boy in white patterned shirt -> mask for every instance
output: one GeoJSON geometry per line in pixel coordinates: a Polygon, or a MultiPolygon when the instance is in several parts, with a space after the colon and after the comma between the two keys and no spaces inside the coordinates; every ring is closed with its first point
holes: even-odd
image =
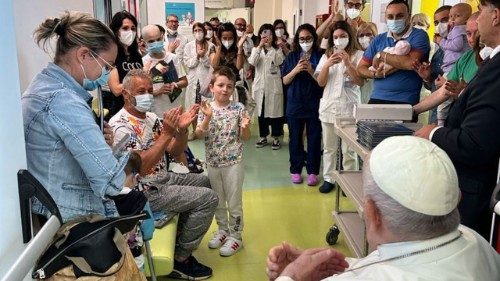
{"type": "Polygon", "coordinates": [[[243,150],[243,141],[250,139],[250,119],[247,111],[241,103],[230,100],[235,86],[235,76],[231,69],[223,66],[218,69],[214,70],[212,80],[210,84],[210,89],[214,96],[214,100],[209,103],[205,101],[201,104],[196,132],[198,138],[204,137],[208,175],[212,188],[219,195],[219,203],[215,213],[215,216],[219,229],[208,243],[209,248],[213,249],[220,248],[219,252],[221,256],[231,256],[242,248],[243,213],[242,206],[242,188],[244,176],[244,167],[242,162],[243,150]]]}

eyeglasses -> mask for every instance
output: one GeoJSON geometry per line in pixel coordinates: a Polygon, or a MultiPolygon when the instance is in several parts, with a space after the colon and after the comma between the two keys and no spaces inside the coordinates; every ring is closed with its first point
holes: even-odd
{"type": "Polygon", "coordinates": [[[92,51],[90,53],[91,55],[96,61],[101,68],[105,68],[105,69],[107,73],[105,74],[109,74],[116,66],[114,66],[108,62],[96,53],[92,51]],[[98,62],[100,61],[97,59],[98,58],[101,59],[105,64],[105,66],[101,65],[102,64],[98,62]],[[96,59],[96,55],[97,57],[96,59]]]}
{"type": "Polygon", "coordinates": [[[362,5],[362,3],[358,3],[348,2],[347,5],[348,8],[352,8],[361,9],[362,5]]]}
{"type": "Polygon", "coordinates": [[[179,23],[179,21],[177,20],[168,20],[169,23],[179,23]]]}
{"type": "Polygon", "coordinates": [[[313,41],[313,37],[309,36],[305,37],[299,37],[299,43],[309,43],[313,41]]]}

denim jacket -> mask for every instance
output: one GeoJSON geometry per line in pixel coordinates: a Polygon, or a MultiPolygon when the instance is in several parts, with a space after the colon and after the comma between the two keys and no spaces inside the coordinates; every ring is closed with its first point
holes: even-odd
{"type": "MultiPolygon", "coordinates": [[[[108,199],[106,195],[118,195],[123,186],[125,175],[123,169],[129,156],[125,155],[117,159],[113,156],[112,151],[105,141],[102,133],[95,121],[88,103],[92,97],[75,79],[54,63],[50,63],[32,81],[22,96],[22,104],[27,162],[28,169],[41,183],[48,191],[58,206],[64,221],[71,219],[75,217],[92,213],[108,216],[117,216],[116,208],[112,200],[108,199]]],[[[48,210],[42,206],[38,200],[33,201],[33,212],[48,216],[48,210]]]]}

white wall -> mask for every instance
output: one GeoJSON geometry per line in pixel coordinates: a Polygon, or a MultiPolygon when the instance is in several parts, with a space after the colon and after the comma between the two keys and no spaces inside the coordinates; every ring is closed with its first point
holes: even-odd
{"type": "Polygon", "coordinates": [[[13,1],[16,38],[16,42],[18,51],[17,56],[19,64],[21,92],[25,90],[27,86],[32,79],[48,62],[52,60],[46,53],[37,46],[33,39],[33,32],[40,23],[47,17],[57,17],[66,10],[74,10],[86,12],[93,14],[93,5],[92,1],[70,0],[45,0],[43,1],[13,1]]]}

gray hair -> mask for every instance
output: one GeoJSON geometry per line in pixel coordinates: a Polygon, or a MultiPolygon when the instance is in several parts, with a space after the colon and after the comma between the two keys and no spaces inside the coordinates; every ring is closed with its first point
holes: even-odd
{"type": "Polygon", "coordinates": [[[37,44],[47,51],[47,45],[52,37],[57,36],[56,51],[54,61],[57,63],[61,61],[63,56],[74,47],[85,46],[95,53],[109,49],[113,44],[117,45],[117,40],[112,30],[101,22],[93,17],[89,14],[81,12],[73,12],[65,11],[63,15],[59,18],[49,18],[39,25],[34,32],[34,37],[37,44]]]}
{"type": "Polygon", "coordinates": [[[130,91],[136,78],[143,79],[151,81],[152,80],[150,75],[145,71],[141,69],[132,69],[134,70],[130,70],[124,78],[122,84],[123,82],[123,88],[128,91],[130,91]]]}
{"type": "Polygon", "coordinates": [[[374,202],[381,215],[382,219],[389,230],[403,241],[422,240],[433,238],[449,233],[457,228],[460,222],[460,216],[457,208],[447,215],[441,216],[432,216],[416,212],[405,207],[382,191],[373,178],[370,171],[369,156],[363,167],[363,183],[365,200],[370,199],[374,202]]]}

